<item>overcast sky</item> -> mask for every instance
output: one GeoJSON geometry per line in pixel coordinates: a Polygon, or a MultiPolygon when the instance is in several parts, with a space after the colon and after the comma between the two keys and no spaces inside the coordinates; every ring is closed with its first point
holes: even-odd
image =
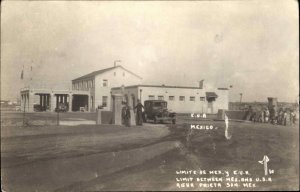
{"type": "Polygon", "coordinates": [[[277,1],[215,1],[133,2],[65,1],[40,1],[24,2],[14,1],[1,3],[1,99],[16,99],[19,95],[20,88],[29,82],[34,88],[69,88],[73,79],[96,70],[113,66],[114,60],[122,60],[121,65],[143,77],[144,84],[156,84],[198,86],[197,80],[205,79],[204,83],[207,88],[234,86],[230,91],[230,101],[239,101],[239,93],[243,93],[243,101],[267,101],[268,96],[277,97],[279,101],[296,101],[299,91],[299,49],[298,6],[297,1],[289,0],[277,1]],[[24,65],[24,80],[19,79],[24,65]]]}

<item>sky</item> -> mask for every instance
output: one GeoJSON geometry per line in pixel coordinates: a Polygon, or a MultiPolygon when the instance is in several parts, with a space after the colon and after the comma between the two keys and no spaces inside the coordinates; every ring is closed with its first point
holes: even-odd
{"type": "Polygon", "coordinates": [[[208,90],[220,87],[228,87],[232,85],[229,92],[230,101],[239,101],[242,92],[244,101],[267,101],[267,97],[277,97],[279,101],[294,102],[299,99],[299,32],[298,3],[294,0],[267,1],[174,1],[169,2],[149,1],[127,2],[86,1],[2,1],[1,6],[1,99],[10,99],[15,100],[19,97],[21,88],[29,85],[34,88],[71,89],[71,80],[96,70],[114,66],[114,60],[122,60],[118,64],[143,77],[143,84],[190,86],[198,86],[198,81],[204,79],[204,85],[208,90]],[[24,67],[24,79],[19,78],[24,67]]]}

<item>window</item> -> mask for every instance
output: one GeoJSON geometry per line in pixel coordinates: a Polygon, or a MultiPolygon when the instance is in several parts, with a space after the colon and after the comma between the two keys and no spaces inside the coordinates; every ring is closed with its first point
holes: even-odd
{"type": "Polygon", "coordinates": [[[125,76],[125,72],[123,72],[123,76],[125,76]]]}
{"type": "Polygon", "coordinates": [[[158,96],[158,100],[164,100],[164,96],[158,96]]]}
{"type": "Polygon", "coordinates": [[[102,96],[102,105],[103,107],[107,107],[107,101],[108,97],[106,96],[102,96]]]}
{"type": "Polygon", "coordinates": [[[200,97],[200,101],[205,101],[205,97],[200,97]]]}
{"type": "Polygon", "coordinates": [[[116,76],[116,72],[114,72],[114,76],[116,76]]]}
{"type": "Polygon", "coordinates": [[[176,100],[175,99],[175,97],[173,96],[169,96],[169,100],[172,101],[176,100]]]}
{"type": "Polygon", "coordinates": [[[150,95],[148,96],[149,100],[154,100],[155,98],[155,96],[154,95],[150,95]]]}
{"type": "Polygon", "coordinates": [[[190,96],[190,101],[195,101],[195,97],[194,96],[190,96]]]}
{"type": "Polygon", "coordinates": [[[179,99],[181,101],[185,101],[185,96],[180,96],[179,99]]]}
{"type": "Polygon", "coordinates": [[[166,108],[167,106],[167,102],[154,102],[153,105],[153,107],[158,107],[161,108],[159,107],[166,108]]]}
{"type": "Polygon", "coordinates": [[[109,86],[108,85],[108,80],[104,79],[103,82],[102,86],[105,87],[109,86]]]}

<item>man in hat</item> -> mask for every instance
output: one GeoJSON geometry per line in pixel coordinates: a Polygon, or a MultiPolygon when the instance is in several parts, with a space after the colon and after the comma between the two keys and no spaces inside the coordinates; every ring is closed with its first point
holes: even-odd
{"type": "Polygon", "coordinates": [[[123,124],[128,127],[130,127],[130,117],[131,119],[130,111],[130,107],[129,107],[127,102],[123,102],[124,106],[125,105],[122,109],[122,124],[123,124]]]}
{"type": "Polygon", "coordinates": [[[141,103],[139,99],[137,100],[138,104],[134,107],[136,110],[136,124],[139,125],[143,125],[143,114],[142,110],[144,107],[141,103]]]}

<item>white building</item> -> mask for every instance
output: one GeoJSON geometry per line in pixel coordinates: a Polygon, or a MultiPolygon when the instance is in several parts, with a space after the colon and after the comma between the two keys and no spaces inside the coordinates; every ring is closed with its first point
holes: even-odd
{"type": "Polygon", "coordinates": [[[109,68],[104,69],[90,73],[81,77],[72,80],[72,89],[82,91],[89,91],[90,96],[89,100],[90,106],[90,111],[94,111],[98,106],[102,106],[104,110],[111,110],[110,105],[111,107],[111,88],[116,87],[133,85],[141,83],[142,79],[141,77],[119,65],[109,68]]]}
{"type": "Polygon", "coordinates": [[[142,78],[134,73],[119,65],[97,71],[96,71],[72,80],[72,90],[56,90],[48,89],[42,90],[33,88],[21,90],[21,101],[22,109],[29,111],[34,111],[34,98],[39,95],[39,108],[43,111],[47,110],[54,111],[58,107],[59,103],[67,104],[69,111],[78,111],[84,108],[87,111],[93,112],[99,105],[103,110],[112,111],[113,102],[113,95],[118,94],[122,94],[124,99],[128,101],[129,105],[132,107],[137,104],[137,99],[140,99],[143,104],[145,100],[154,100],[152,99],[164,100],[168,102],[168,108],[173,111],[179,113],[217,113],[219,109],[223,109],[228,110],[228,88],[220,88],[212,90],[205,90],[201,84],[197,87],[172,86],[160,85],[142,85],[142,78]]]}
{"type": "Polygon", "coordinates": [[[218,109],[228,109],[228,88],[220,88],[213,90],[208,90],[198,87],[192,87],[156,85],[141,85],[142,81],[141,77],[119,65],[113,67],[104,69],[90,73],[81,77],[72,80],[72,89],[78,91],[88,91],[90,96],[89,99],[89,110],[94,111],[99,106],[103,107],[103,110],[112,110],[112,95],[117,94],[123,94],[126,101],[127,100],[130,106],[135,106],[137,103],[137,99],[140,99],[142,103],[146,100],[158,99],[159,100],[164,100],[168,102],[168,108],[178,113],[217,113],[218,109]]]}
{"type": "Polygon", "coordinates": [[[197,87],[170,86],[164,85],[159,86],[157,85],[132,85],[134,86],[118,87],[112,88],[112,94],[123,94],[125,99],[129,104],[129,106],[135,106],[137,102],[137,99],[140,99],[143,104],[145,100],[164,100],[168,102],[168,109],[178,113],[217,113],[219,109],[223,109],[228,110],[228,88],[219,88],[215,90],[211,91],[207,91],[201,88],[197,87]]]}

